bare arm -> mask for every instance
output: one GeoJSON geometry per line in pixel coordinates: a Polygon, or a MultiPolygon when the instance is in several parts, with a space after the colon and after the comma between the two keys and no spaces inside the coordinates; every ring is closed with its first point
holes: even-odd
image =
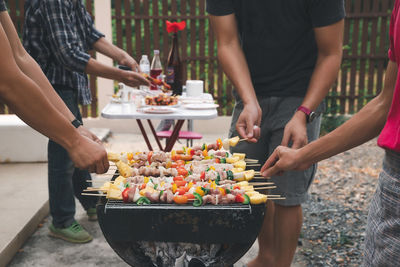
{"type": "Polygon", "coordinates": [[[61,112],[67,119],[71,121],[75,119],[74,115],[70,111],[66,106],[62,100],[54,90],[46,77],[39,66],[26,51],[22,45],[19,38],[17,33],[9,16],[7,12],[0,12],[0,22],[3,27],[9,42],[11,46],[15,61],[19,68],[26,75],[35,82],[42,91],[59,112],[61,112]]]}
{"type": "Polygon", "coordinates": [[[108,41],[103,37],[93,44],[93,48],[98,52],[105,55],[114,60],[119,63],[117,64],[128,66],[133,70],[139,70],[139,67],[136,61],[126,52],[108,41]]]}
{"type": "Polygon", "coordinates": [[[216,36],[218,47],[218,59],[225,73],[234,85],[244,105],[244,109],[237,122],[237,129],[239,134],[244,138],[249,138],[255,143],[260,134],[258,130],[253,133],[253,126],[255,125],[259,126],[261,122],[261,109],[258,102],[252,82],[247,62],[239,42],[239,38],[237,30],[237,23],[234,14],[223,16],[214,16],[210,15],[210,19],[213,31],[216,36]]]}
{"type": "MultiPolygon", "coordinates": [[[[0,25],[0,57],[0,98],[23,120],[29,125],[35,129],[61,145],[66,149],[77,167],[86,168],[99,173],[105,172],[108,168],[108,162],[104,148],[83,136],[76,130],[64,114],[63,114],[50,103],[36,83],[24,73],[18,66],[14,58],[12,49],[6,34],[1,24],[0,25]]],[[[0,17],[3,18],[6,12],[1,12],[0,17]]]]}
{"type": "Polygon", "coordinates": [[[384,127],[392,101],[398,73],[398,68],[396,63],[390,61],[386,72],[384,88],[380,94],[372,100],[361,110],[348,121],[335,130],[321,138],[298,150],[291,149],[281,146],[276,149],[261,170],[264,176],[272,176],[282,171],[293,170],[303,170],[307,168],[312,164],[357,146],[377,136],[384,127]]]}
{"type": "MultiPolygon", "coordinates": [[[[337,76],[340,66],[342,58],[342,53],[344,21],[343,19],[335,24],[314,29],[316,42],[318,49],[318,55],[316,65],[312,75],[306,95],[301,105],[306,107],[311,110],[315,110],[323,100],[329,91],[337,76]]],[[[288,146],[291,140],[293,143],[292,148],[299,148],[307,144],[308,140],[306,126],[306,116],[302,111],[297,111],[289,123],[286,125],[282,142],[282,146],[288,146]]]]}

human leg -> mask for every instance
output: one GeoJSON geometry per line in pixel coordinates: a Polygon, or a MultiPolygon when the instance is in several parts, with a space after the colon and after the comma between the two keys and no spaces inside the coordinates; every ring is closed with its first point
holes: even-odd
{"type": "MultiPolygon", "coordinates": [[[[50,213],[53,219],[53,221],[49,229],[52,236],[76,243],[82,243],[89,242],[93,238],[74,220],[75,210],[75,205],[73,179],[75,168],[66,150],[56,143],[50,140],[48,147],[48,168],[50,213]]],[[[61,90],[57,92],[75,116],[79,110],[77,102],[77,93],[71,90],[61,90]]]]}
{"type": "MultiPolygon", "coordinates": [[[[277,194],[285,196],[285,200],[275,201],[273,213],[267,215],[274,217],[264,221],[263,229],[268,229],[259,233],[259,253],[256,259],[249,263],[249,267],[260,266],[290,266],[296,249],[301,228],[302,222],[302,213],[301,204],[307,199],[307,191],[312,181],[317,166],[314,166],[303,172],[288,172],[281,176],[272,178],[278,189],[271,190],[271,194],[277,194]],[[269,230],[273,233],[268,233],[269,230]]],[[[272,112],[265,117],[268,122],[270,134],[269,143],[269,155],[280,144],[283,136],[283,131],[286,124],[290,119],[301,102],[301,98],[271,98],[269,102],[269,108],[272,112]]],[[[307,133],[310,141],[315,140],[319,135],[320,117],[312,123],[307,125],[307,133]]]]}

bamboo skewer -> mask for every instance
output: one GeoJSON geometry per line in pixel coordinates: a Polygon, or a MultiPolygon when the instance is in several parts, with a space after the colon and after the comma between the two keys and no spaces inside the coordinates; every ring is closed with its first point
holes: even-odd
{"type": "Polygon", "coordinates": [[[268,199],[271,200],[286,200],[286,198],[285,197],[273,198],[267,197],[267,201],[268,199]]]}
{"type": "Polygon", "coordinates": [[[108,196],[105,194],[100,194],[86,193],[81,193],[81,195],[88,196],[108,196]]]}
{"type": "Polygon", "coordinates": [[[250,182],[249,185],[257,186],[268,185],[274,185],[274,183],[272,182],[250,182]]]}
{"type": "Polygon", "coordinates": [[[278,187],[276,186],[268,186],[270,187],[266,186],[268,187],[259,187],[254,189],[261,190],[274,189],[278,187]]]}
{"type": "Polygon", "coordinates": [[[254,163],[250,164],[246,164],[247,167],[260,167],[261,165],[262,164],[256,163],[252,164],[254,163]]]}

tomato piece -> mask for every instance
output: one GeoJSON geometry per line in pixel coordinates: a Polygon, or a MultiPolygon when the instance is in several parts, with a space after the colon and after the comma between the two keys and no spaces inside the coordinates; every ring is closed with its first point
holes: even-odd
{"type": "Polygon", "coordinates": [[[238,203],[243,203],[245,201],[245,197],[243,195],[239,194],[237,194],[235,198],[235,202],[238,203]]]}
{"type": "Polygon", "coordinates": [[[178,171],[178,175],[180,175],[186,177],[188,175],[188,171],[184,168],[178,168],[177,171],[178,171]]]}
{"type": "Polygon", "coordinates": [[[220,159],[219,158],[215,158],[215,161],[218,165],[220,163],[220,159]]]}
{"type": "Polygon", "coordinates": [[[175,183],[177,186],[178,187],[184,187],[186,185],[186,181],[175,181],[175,183]]]}
{"type": "Polygon", "coordinates": [[[182,187],[180,188],[179,188],[175,191],[178,192],[179,195],[183,195],[188,191],[184,190],[186,189],[182,187]]]}
{"type": "Polygon", "coordinates": [[[179,181],[184,181],[184,180],[183,176],[177,176],[173,178],[173,180],[174,182],[179,181]]]}
{"type": "Polygon", "coordinates": [[[140,190],[142,190],[146,188],[146,183],[144,183],[140,186],[140,190]]]}
{"type": "Polygon", "coordinates": [[[201,180],[205,180],[205,171],[201,172],[200,178],[201,180]]]}
{"type": "Polygon", "coordinates": [[[232,188],[235,189],[239,189],[240,190],[241,189],[239,185],[236,185],[232,188]]]}
{"type": "Polygon", "coordinates": [[[195,155],[195,152],[197,152],[193,149],[190,150],[190,154],[191,156],[195,155]]]}
{"type": "Polygon", "coordinates": [[[149,164],[151,164],[152,154],[153,156],[153,151],[149,151],[147,157],[147,161],[148,159],[149,164]]]}
{"type": "Polygon", "coordinates": [[[170,168],[177,168],[178,164],[177,166],[177,163],[173,162],[172,164],[171,162],[170,168]]]}
{"type": "Polygon", "coordinates": [[[129,199],[128,192],[130,188],[128,187],[129,188],[125,188],[125,189],[122,193],[123,202],[126,203],[130,202],[129,201],[129,199]]]}
{"type": "Polygon", "coordinates": [[[195,196],[193,194],[187,193],[183,195],[187,196],[188,200],[192,200],[191,201],[195,200],[195,196]]]}
{"type": "Polygon", "coordinates": [[[188,201],[188,197],[184,195],[178,195],[174,196],[174,202],[177,204],[187,204],[188,201]]]}
{"type": "Polygon", "coordinates": [[[180,159],[176,160],[176,163],[178,167],[181,167],[185,165],[185,161],[181,159],[181,157],[180,155],[180,159]]]}

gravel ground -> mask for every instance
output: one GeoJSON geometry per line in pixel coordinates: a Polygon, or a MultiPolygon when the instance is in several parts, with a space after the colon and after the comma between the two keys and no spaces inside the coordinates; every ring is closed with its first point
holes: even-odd
{"type": "Polygon", "coordinates": [[[304,220],[301,238],[294,262],[301,266],[359,266],[362,261],[362,255],[366,224],[369,204],[374,193],[382,163],[384,151],[376,146],[376,139],[359,147],[331,158],[320,163],[315,180],[310,189],[310,200],[303,205],[304,220]]]}
{"type": "MultiPolygon", "coordinates": [[[[320,163],[315,180],[310,189],[311,196],[309,201],[303,205],[304,219],[302,234],[293,265],[294,267],[305,266],[359,266],[361,262],[365,227],[367,218],[368,206],[375,188],[384,152],[376,146],[376,141],[372,141],[350,151],[331,158],[320,163]]],[[[118,266],[127,266],[124,262],[116,255],[106,242],[97,223],[90,223],[80,205],[78,203],[76,219],[95,237],[93,242],[83,245],[74,245],[47,236],[48,219],[43,223],[15,257],[10,266],[118,266]]],[[[256,242],[250,250],[234,267],[241,267],[248,261],[256,256],[258,249],[256,242]]],[[[108,148],[117,151],[118,145],[127,149],[123,144],[109,144],[108,148]]],[[[133,146],[139,149],[138,142],[133,146]]],[[[129,142],[134,140],[124,140],[129,142]]]]}

